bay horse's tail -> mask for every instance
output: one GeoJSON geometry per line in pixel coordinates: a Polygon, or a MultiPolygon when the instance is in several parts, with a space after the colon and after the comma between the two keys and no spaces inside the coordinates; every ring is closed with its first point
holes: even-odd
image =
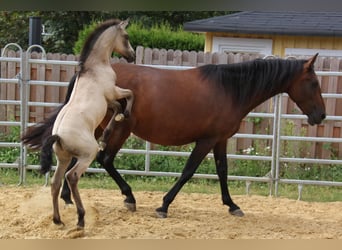
{"type": "Polygon", "coordinates": [[[40,160],[41,168],[40,170],[41,174],[45,174],[51,170],[52,162],[53,151],[52,147],[55,142],[59,142],[60,138],[58,135],[51,135],[53,136],[49,136],[46,140],[45,139],[42,145],[41,152],[40,160]]]}
{"type": "Polygon", "coordinates": [[[71,79],[69,83],[66,97],[63,104],[57,108],[50,114],[48,118],[28,128],[25,132],[21,137],[21,140],[24,144],[33,149],[38,149],[42,148],[42,146],[44,139],[51,135],[53,126],[58,114],[65,104],[69,101],[71,94],[72,90],[73,90],[76,78],[78,74],[75,74],[71,79]]]}

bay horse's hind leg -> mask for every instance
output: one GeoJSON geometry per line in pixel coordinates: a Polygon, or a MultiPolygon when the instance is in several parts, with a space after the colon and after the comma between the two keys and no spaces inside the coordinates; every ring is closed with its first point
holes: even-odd
{"type": "Polygon", "coordinates": [[[227,162],[226,149],[227,141],[225,140],[216,144],[213,151],[214,155],[217,172],[219,179],[223,204],[229,206],[229,211],[231,215],[243,217],[245,215],[244,214],[240,208],[233,202],[230,196],[228,188],[227,181],[228,166],[227,162]]]}
{"type": "Polygon", "coordinates": [[[162,206],[156,209],[157,216],[161,218],[166,218],[167,216],[169,206],[185,183],[191,178],[202,161],[212,148],[214,144],[214,142],[210,140],[197,141],[195,146],[185,166],[179,179],[178,180],[168,193],[164,196],[162,206]]]}

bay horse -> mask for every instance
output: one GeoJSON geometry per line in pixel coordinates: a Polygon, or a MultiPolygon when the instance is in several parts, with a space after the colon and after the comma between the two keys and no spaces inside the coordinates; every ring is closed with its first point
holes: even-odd
{"type": "Polygon", "coordinates": [[[80,59],[80,70],[75,78],[71,78],[74,82],[74,87],[70,94],[70,98],[59,112],[54,123],[51,134],[44,142],[42,146],[41,159],[41,173],[46,173],[51,170],[52,160],[52,147],[57,159],[57,167],[52,179],[51,186],[51,191],[53,206],[53,222],[56,224],[64,224],[61,220],[59,211],[58,200],[61,185],[61,181],[64,175],[70,188],[76,204],[78,217],[77,228],[84,228],[84,218],[85,212],[77,186],[79,179],[95,158],[97,153],[101,149],[94,135],[95,130],[104,118],[108,108],[114,108],[113,120],[117,112],[117,106],[122,106],[115,100],[125,98],[127,99],[126,113],[130,113],[132,105],[133,97],[132,91],[115,86],[116,76],[115,72],[111,66],[110,59],[113,52],[117,52],[124,56],[129,61],[133,61],[135,53],[129,42],[127,32],[125,31],[128,21],[122,21],[115,19],[111,19],[98,25],[95,29],[88,37],[81,52],[80,59]],[[72,168],[65,173],[67,168],[73,157],[77,159],[72,168]]]}
{"type": "MultiPolygon", "coordinates": [[[[226,152],[227,140],[238,131],[241,120],[254,108],[271,97],[280,93],[287,93],[290,97],[308,117],[308,121],[310,125],[320,124],[326,115],[324,102],[321,93],[320,85],[314,70],[314,63],[318,54],[307,60],[259,59],[252,61],[234,64],[214,65],[206,65],[187,70],[167,70],[144,66],[117,63],[112,65],[117,75],[117,85],[121,87],[131,89],[135,98],[131,116],[122,122],[117,123],[104,151],[99,152],[97,159],[119,186],[122,193],[125,197],[125,205],[133,212],[136,208],[136,201],[130,187],[114,167],[113,162],[115,156],[131,132],[141,138],[156,144],[167,145],[183,145],[188,143],[195,142],[195,146],[183,170],[181,176],[168,193],[164,196],[162,206],[156,209],[157,216],[167,218],[168,208],[182,187],[193,175],[201,162],[212,148],[220,185],[223,204],[229,206],[229,211],[232,215],[243,216],[242,210],[235,204],[230,196],[227,183],[227,156],[226,152]]],[[[21,140],[30,147],[40,148],[42,139],[51,132],[51,127],[59,110],[57,109],[46,120],[31,127],[27,130],[21,140]]],[[[108,110],[106,117],[96,131],[98,137],[102,132],[112,115],[112,111],[108,110]]],[[[62,198],[68,203],[72,203],[67,185],[63,185],[62,198]]]]}

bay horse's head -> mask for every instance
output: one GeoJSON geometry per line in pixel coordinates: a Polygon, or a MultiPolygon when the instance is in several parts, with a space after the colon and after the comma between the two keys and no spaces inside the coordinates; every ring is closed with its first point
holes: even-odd
{"type": "Polygon", "coordinates": [[[128,62],[133,62],[135,58],[135,53],[129,41],[129,37],[128,34],[125,29],[128,24],[129,20],[130,19],[126,19],[128,20],[122,21],[117,25],[117,32],[114,49],[112,50],[120,54],[126,58],[128,62]]]}
{"type": "Polygon", "coordinates": [[[319,124],[325,119],[326,115],[325,106],[321,93],[321,89],[316,75],[314,69],[314,63],[318,55],[318,53],[308,60],[304,62],[303,68],[301,73],[294,80],[289,87],[287,92],[292,100],[295,102],[302,111],[302,112],[308,116],[308,123],[311,125],[319,124]]]}

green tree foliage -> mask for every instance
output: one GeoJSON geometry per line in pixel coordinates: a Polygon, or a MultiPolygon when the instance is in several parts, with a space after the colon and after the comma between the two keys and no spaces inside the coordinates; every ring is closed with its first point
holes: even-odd
{"type": "Polygon", "coordinates": [[[11,43],[16,43],[20,45],[24,49],[27,47],[28,43],[29,21],[29,17],[37,15],[37,12],[30,12],[10,11],[12,12],[6,11],[2,11],[4,12],[0,12],[0,48],[3,48],[6,44],[11,43]]]}
{"type": "Polygon", "coordinates": [[[102,20],[110,18],[111,14],[108,12],[100,12],[78,11],[60,11],[58,12],[40,12],[40,14],[43,18],[43,22],[46,28],[46,31],[50,33],[51,35],[45,37],[43,42],[43,46],[47,51],[57,53],[61,52],[69,54],[73,53],[72,49],[76,40],[78,39],[78,34],[79,30],[82,30],[84,26],[96,20],[102,20]]]}
{"type": "Polygon", "coordinates": [[[184,22],[216,16],[231,13],[226,11],[149,11],[70,11],[0,11],[0,48],[2,48],[7,44],[12,42],[17,43],[25,50],[28,46],[29,20],[29,16],[40,16],[46,32],[49,35],[44,35],[42,40],[42,45],[47,52],[62,53],[73,53],[74,44],[78,39],[79,32],[86,26],[96,21],[103,21],[110,18],[116,18],[123,19],[130,18],[132,23],[138,23],[147,29],[151,28],[157,24],[168,23],[172,30],[179,30],[179,28],[184,22]]]}

